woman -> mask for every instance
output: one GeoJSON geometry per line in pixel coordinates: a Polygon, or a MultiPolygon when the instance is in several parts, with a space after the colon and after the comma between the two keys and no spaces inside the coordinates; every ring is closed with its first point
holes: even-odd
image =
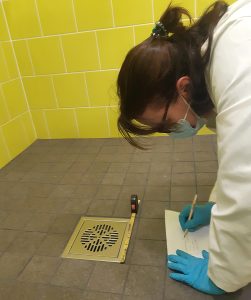
{"type": "Polygon", "coordinates": [[[176,255],[168,255],[168,267],[173,271],[169,276],[174,279],[183,282],[203,292],[210,294],[221,294],[235,291],[251,282],[251,126],[251,0],[239,0],[229,7],[224,1],[216,1],[195,24],[185,27],[181,21],[182,14],[192,19],[185,8],[169,6],[156,25],[150,37],[129,51],[119,73],[117,85],[120,102],[120,115],[118,121],[118,127],[123,136],[134,146],[142,148],[130,135],[145,135],[157,132],[169,133],[173,138],[183,138],[194,135],[205,124],[214,118],[216,112],[217,138],[219,167],[216,182],[208,203],[204,206],[197,206],[191,222],[187,221],[189,210],[186,206],[180,214],[180,224],[183,229],[195,230],[199,227],[210,223],[209,252],[203,251],[202,258],[197,258],[178,250],[176,255]]]}

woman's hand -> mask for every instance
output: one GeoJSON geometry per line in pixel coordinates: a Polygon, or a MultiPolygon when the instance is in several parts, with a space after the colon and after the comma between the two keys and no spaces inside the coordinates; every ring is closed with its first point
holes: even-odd
{"type": "Polygon", "coordinates": [[[210,221],[211,213],[212,206],[216,203],[212,202],[208,202],[204,205],[197,205],[195,206],[193,214],[191,220],[188,221],[189,213],[190,213],[191,205],[186,205],[179,215],[179,219],[182,230],[184,231],[188,228],[188,231],[194,231],[198,229],[202,226],[209,225],[210,221]]]}
{"type": "Polygon", "coordinates": [[[172,270],[177,272],[170,273],[170,278],[185,283],[198,290],[205,293],[213,295],[220,295],[225,293],[225,291],[217,287],[211,280],[207,275],[209,254],[207,251],[203,250],[202,253],[203,258],[195,257],[181,250],[177,250],[176,253],[178,255],[168,255],[167,258],[168,259],[167,266],[172,270]]]}

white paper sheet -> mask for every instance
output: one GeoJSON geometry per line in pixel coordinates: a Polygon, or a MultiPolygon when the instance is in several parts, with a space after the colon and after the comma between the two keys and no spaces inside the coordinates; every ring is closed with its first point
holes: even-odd
{"type": "Polygon", "coordinates": [[[205,226],[194,232],[189,232],[184,239],[184,233],[180,227],[179,218],[179,213],[174,211],[165,210],[165,223],[166,231],[167,249],[168,255],[172,254],[176,254],[176,250],[179,249],[184,251],[194,256],[202,257],[201,252],[203,250],[208,250],[209,226],[205,226]]]}

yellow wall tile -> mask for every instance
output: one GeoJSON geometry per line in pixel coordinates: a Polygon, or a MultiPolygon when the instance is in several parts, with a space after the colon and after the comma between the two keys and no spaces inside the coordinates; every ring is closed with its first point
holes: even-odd
{"type": "Polygon", "coordinates": [[[113,25],[111,5],[111,1],[109,0],[101,0],[95,1],[91,1],[75,0],[75,11],[77,19],[78,27],[79,30],[86,30],[102,28],[112,27],[113,25]]]}
{"type": "Polygon", "coordinates": [[[20,40],[18,41],[14,41],[13,44],[17,59],[21,75],[25,76],[26,75],[33,75],[32,63],[31,62],[28,51],[27,43],[28,42],[24,40],[20,40]]]}
{"type": "Polygon", "coordinates": [[[10,118],[7,106],[3,95],[2,90],[0,90],[0,125],[1,125],[9,121],[10,118]]]}
{"type": "Polygon", "coordinates": [[[84,74],[66,74],[62,75],[57,75],[53,76],[53,79],[59,107],[68,107],[89,106],[88,103],[84,78],[84,74]]]}
{"type": "Polygon", "coordinates": [[[39,139],[49,139],[50,137],[47,128],[46,123],[45,112],[42,110],[32,110],[31,112],[34,125],[36,129],[37,137],[39,139]]]}
{"type": "Polygon", "coordinates": [[[0,5],[0,40],[3,41],[9,40],[9,36],[7,28],[7,25],[5,21],[3,9],[2,5],[0,5]]]}
{"type": "Polygon", "coordinates": [[[124,28],[107,30],[97,31],[98,36],[98,40],[100,52],[101,66],[102,69],[116,68],[120,67],[128,51],[132,48],[134,44],[133,37],[133,27],[129,28],[124,28]]]}
{"type": "Polygon", "coordinates": [[[39,23],[36,11],[35,4],[35,0],[10,0],[8,1],[4,1],[3,3],[11,35],[13,39],[27,38],[30,37],[40,36],[41,34],[39,23]]]}
{"type": "Polygon", "coordinates": [[[33,120],[32,120],[30,112],[27,111],[27,112],[22,115],[21,118],[23,125],[25,129],[26,134],[29,144],[32,144],[35,140],[37,137],[36,133],[33,126],[33,120]]]}
{"type": "Polygon", "coordinates": [[[29,105],[31,109],[46,108],[56,108],[56,101],[53,89],[52,79],[50,77],[42,76],[38,76],[36,77],[24,77],[23,80],[24,85],[29,105]]]}
{"type": "Polygon", "coordinates": [[[0,125],[2,125],[2,124],[7,122],[9,119],[9,115],[5,99],[4,99],[1,89],[0,91],[0,125]]]}
{"type": "Polygon", "coordinates": [[[136,24],[141,24],[146,23],[153,22],[152,1],[153,0],[113,0],[114,13],[115,23],[116,26],[120,26],[136,24]]]}
{"type": "Polygon", "coordinates": [[[21,113],[25,112],[28,108],[26,102],[25,96],[23,90],[20,80],[21,79],[17,79],[3,84],[2,87],[9,113],[12,119],[14,117],[21,113]]]}
{"type": "Polygon", "coordinates": [[[77,138],[78,136],[75,120],[74,111],[70,109],[59,109],[55,110],[49,110],[45,111],[48,127],[51,138],[77,138]]]}
{"type": "Polygon", "coordinates": [[[7,68],[8,66],[8,72],[11,80],[18,77],[18,71],[16,61],[14,56],[14,52],[13,50],[10,42],[3,42],[2,46],[3,48],[4,55],[6,60],[7,68]]]}
{"type": "Polygon", "coordinates": [[[119,115],[118,107],[109,107],[108,109],[107,107],[108,113],[109,122],[110,128],[110,136],[113,137],[121,137],[121,133],[120,135],[117,125],[117,122],[119,115]]]}
{"type": "Polygon", "coordinates": [[[91,138],[108,137],[109,135],[108,125],[106,112],[106,108],[78,108],[80,109],[76,109],[78,125],[79,127],[80,137],[83,138],[91,138]]]}
{"type": "Polygon", "coordinates": [[[91,72],[86,73],[86,77],[89,97],[91,106],[98,106],[113,105],[118,102],[116,95],[116,82],[118,74],[118,71],[114,70],[114,71],[91,72]],[[97,89],[97,85],[98,83],[98,87],[97,89]]]}
{"type": "Polygon", "coordinates": [[[22,121],[20,117],[18,117],[13,120],[2,126],[2,131],[8,148],[11,156],[11,158],[13,158],[23,151],[29,144],[29,143],[25,129],[22,123],[22,121]]]}
{"type": "Polygon", "coordinates": [[[9,80],[10,76],[9,75],[7,64],[4,54],[2,43],[0,45],[0,82],[3,82],[9,80]]]}
{"type": "Polygon", "coordinates": [[[74,19],[73,8],[73,0],[37,0],[40,18],[44,34],[46,35],[64,33],[73,32],[77,31],[74,19]]]}
{"type": "Polygon", "coordinates": [[[4,167],[11,159],[11,157],[9,153],[6,145],[6,140],[5,142],[4,138],[1,128],[0,129],[0,169],[4,167]]]}
{"type": "Polygon", "coordinates": [[[28,43],[30,50],[32,60],[36,74],[43,74],[60,73],[65,72],[65,68],[64,64],[63,55],[61,49],[59,37],[50,37],[46,38],[42,38],[32,39],[28,40],[28,43]]]}
{"type": "MultiPolygon", "coordinates": [[[[158,21],[168,6],[170,2],[171,1],[158,0],[154,0],[154,22],[158,21]]],[[[172,3],[173,6],[179,6],[184,7],[188,10],[192,17],[196,16],[195,15],[195,9],[194,0],[173,0],[172,3]]],[[[203,2],[198,0],[197,2],[203,2]]]]}
{"type": "Polygon", "coordinates": [[[154,26],[153,24],[151,25],[145,25],[139,26],[135,26],[134,31],[135,29],[135,39],[136,45],[140,43],[149,37],[150,37],[150,36],[152,32],[152,30],[154,26]]]}
{"type": "Polygon", "coordinates": [[[82,33],[62,36],[63,47],[67,66],[67,71],[70,72],[80,71],[87,70],[94,70],[99,69],[98,55],[96,41],[94,32],[90,32],[86,33],[82,33]]]}

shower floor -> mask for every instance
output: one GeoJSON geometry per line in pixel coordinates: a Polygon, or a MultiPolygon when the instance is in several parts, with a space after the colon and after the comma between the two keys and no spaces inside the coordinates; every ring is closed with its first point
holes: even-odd
{"type": "MultiPolygon", "coordinates": [[[[151,149],[143,151],[133,148],[121,139],[94,139],[38,140],[4,168],[0,172],[0,299],[21,300],[52,300],[63,299],[76,300],[80,299],[91,300],[135,300],[214,299],[214,297],[202,294],[185,285],[169,279],[169,271],[166,267],[166,248],[164,218],[164,209],[180,211],[185,204],[189,204],[197,191],[199,202],[206,202],[216,179],[217,166],[216,147],[216,137],[211,136],[197,136],[193,138],[174,142],[170,137],[147,138],[151,145],[151,149]],[[130,218],[130,194],[137,194],[141,202],[124,264],[105,262],[87,261],[60,257],[69,239],[81,216],[130,218]]],[[[251,290],[250,286],[242,290],[220,298],[225,299],[251,299],[251,290]]]]}

